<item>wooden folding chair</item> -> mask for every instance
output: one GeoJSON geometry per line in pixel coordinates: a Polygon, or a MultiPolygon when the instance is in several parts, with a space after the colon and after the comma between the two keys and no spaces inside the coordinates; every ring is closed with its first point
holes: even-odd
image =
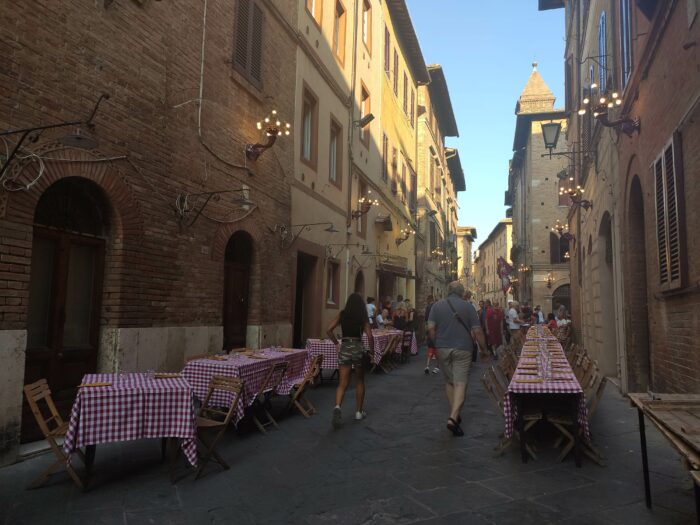
{"type": "Polygon", "coordinates": [[[410,357],[410,353],[413,337],[413,330],[405,330],[402,335],[401,344],[401,362],[404,363],[409,361],[410,357]]]}
{"type": "MultiPolygon", "coordinates": [[[[507,393],[507,388],[502,385],[498,378],[498,374],[492,366],[486,371],[482,377],[482,381],[488,394],[498,411],[502,414],[504,398],[507,393]]],[[[533,410],[529,410],[523,414],[525,422],[524,433],[526,433],[539,421],[544,417],[541,411],[533,410]]],[[[501,433],[501,440],[495,448],[498,456],[502,455],[512,442],[512,439],[506,439],[501,433]]],[[[536,455],[532,446],[527,442],[525,448],[532,458],[536,460],[536,455]]],[[[514,436],[519,434],[514,429],[514,436]]],[[[519,439],[526,439],[523,434],[519,439]]]]}
{"type": "Polygon", "coordinates": [[[401,340],[402,335],[395,335],[390,338],[380,358],[379,363],[374,363],[370,371],[371,374],[378,366],[386,373],[389,373],[394,367],[390,360],[392,355],[395,351],[397,346],[401,340]]]}
{"type": "Polygon", "coordinates": [[[315,408],[305,396],[307,390],[313,383],[316,377],[320,372],[323,359],[323,355],[319,354],[314,357],[311,363],[308,371],[302,382],[293,386],[290,402],[288,406],[288,411],[295,407],[299,410],[304,417],[308,418],[317,411],[315,408]]]}
{"type": "MultiPolygon", "coordinates": [[[[52,474],[64,467],[72,479],[81,489],[85,488],[83,481],[68,461],[68,457],[56,441],[58,437],[64,437],[68,429],[68,422],[64,422],[57,410],[52,398],[50,389],[45,379],[41,379],[36,382],[24,386],[23,390],[28,403],[38,425],[51,449],[58,459],[30,484],[28,488],[36,488],[44,484],[52,474]],[[42,400],[45,404],[50,417],[45,418],[39,404],[42,400]]],[[[82,452],[78,449],[77,454],[85,464],[86,460],[82,452]]]]}
{"type": "Polygon", "coordinates": [[[270,400],[286,373],[289,364],[286,361],[277,363],[271,366],[265,379],[255,397],[252,407],[252,415],[254,423],[264,435],[266,432],[265,427],[272,425],[276,428],[279,428],[276,421],[272,416],[269,410],[271,407],[270,400]],[[261,422],[256,415],[256,410],[265,416],[265,421],[261,422]]]}
{"type": "Polygon", "coordinates": [[[200,463],[195,476],[195,480],[200,477],[207,463],[212,459],[221,465],[224,470],[229,470],[229,466],[216,450],[217,445],[225,433],[237,408],[241,393],[245,384],[241,379],[221,376],[213,376],[210,381],[208,391],[196,420],[198,439],[205,449],[204,453],[199,455],[200,463]],[[227,410],[223,410],[219,407],[213,406],[211,401],[215,392],[223,392],[232,396],[232,400],[227,410]],[[212,439],[205,439],[204,434],[217,430],[212,439]]]}
{"type": "MultiPolygon", "coordinates": [[[[555,412],[547,415],[547,419],[561,434],[561,436],[555,443],[556,448],[566,441],[558,458],[559,461],[563,461],[573,449],[575,442],[572,428],[574,424],[571,415],[555,412]]],[[[596,368],[595,372],[591,377],[590,383],[585,391],[587,406],[588,421],[590,422],[603,395],[607,378],[596,368]]],[[[604,458],[602,454],[590,439],[581,439],[581,449],[583,453],[600,466],[605,466],[604,462],[604,458]]],[[[579,436],[583,437],[583,429],[579,428],[579,436]]]]}

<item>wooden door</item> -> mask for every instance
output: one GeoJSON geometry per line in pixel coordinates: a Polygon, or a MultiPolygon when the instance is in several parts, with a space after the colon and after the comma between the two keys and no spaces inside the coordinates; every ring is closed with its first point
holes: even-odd
{"type": "MultiPolygon", "coordinates": [[[[59,410],[64,417],[68,416],[78,386],[83,375],[95,371],[99,341],[99,319],[101,303],[105,245],[102,239],[39,227],[35,227],[33,244],[28,317],[27,324],[27,349],[25,361],[25,384],[46,377],[59,410]]],[[[43,439],[25,402],[23,414],[21,442],[43,439]]]]}
{"type": "Polygon", "coordinates": [[[224,291],[224,348],[228,349],[233,348],[244,347],[246,343],[249,285],[249,265],[233,262],[225,262],[224,291]]]}

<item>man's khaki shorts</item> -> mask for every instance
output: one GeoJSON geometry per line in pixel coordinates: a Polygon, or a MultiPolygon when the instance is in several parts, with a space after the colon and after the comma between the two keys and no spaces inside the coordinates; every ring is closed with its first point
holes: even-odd
{"type": "Polygon", "coordinates": [[[438,348],[437,353],[440,366],[445,378],[446,382],[450,384],[468,384],[468,376],[472,360],[472,351],[462,350],[451,348],[438,348]]]}

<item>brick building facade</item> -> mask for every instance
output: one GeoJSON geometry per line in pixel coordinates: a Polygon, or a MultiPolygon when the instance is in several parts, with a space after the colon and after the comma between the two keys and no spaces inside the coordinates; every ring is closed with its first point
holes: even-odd
{"type": "MultiPolygon", "coordinates": [[[[24,144],[4,177],[0,198],[0,350],[4,362],[0,376],[0,461],[11,461],[17,456],[20,427],[23,441],[35,438],[28,413],[22,413],[22,384],[46,376],[62,410],[69,406],[81,374],[91,370],[180,369],[184,356],[219,349],[228,344],[256,346],[290,341],[292,308],[290,259],[280,257],[276,226],[290,224],[289,180],[293,143],[283,137],[256,161],[246,159],[244,145],[266,140],[255,124],[274,108],[282,118],[293,119],[295,87],[295,1],[220,1],[204,3],[63,2],[59,13],[52,4],[6,4],[1,14],[0,129],[10,130],[86,118],[100,93],[108,93],[94,119],[94,129],[83,125],[78,139],[72,127],[46,131],[24,144]]],[[[2,149],[15,145],[20,135],[7,135],[2,149]]]]}
{"type": "Polygon", "coordinates": [[[585,187],[594,207],[587,211],[574,205],[569,215],[569,227],[577,240],[572,259],[572,296],[584,328],[581,342],[588,347],[605,343],[601,358],[614,353],[623,391],[700,392],[700,346],[697,341],[699,322],[700,243],[692,234],[700,224],[700,216],[693,206],[700,166],[700,74],[700,25],[697,0],[673,0],[666,2],[599,1],[582,4],[577,2],[540,0],[540,9],[565,8],[567,28],[567,106],[571,131],[568,137],[569,149],[584,145],[591,158],[573,167],[576,183],[585,187]],[[602,96],[612,100],[612,107],[593,110],[583,100],[602,96]],[[603,323],[615,325],[615,332],[597,336],[603,323]],[[596,310],[586,305],[598,302],[596,310]]]}

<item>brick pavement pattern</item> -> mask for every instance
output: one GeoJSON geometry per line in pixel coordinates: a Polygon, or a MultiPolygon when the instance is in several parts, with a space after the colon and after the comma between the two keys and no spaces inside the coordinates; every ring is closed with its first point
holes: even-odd
{"type": "MultiPolygon", "coordinates": [[[[330,424],[335,384],[320,386],[307,394],[320,412],[308,420],[296,414],[278,419],[281,428],[262,436],[256,431],[230,432],[218,450],[232,467],[228,472],[209,466],[204,477],[195,483],[191,475],[174,485],[169,481],[167,464],[161,462],[158,440],[98,446],[92,491],[81,493],[63,472],[55,476],[45,488],[28,491],[24,486],[53,459],[47,455],[0,469],[0,525],[85,523],[130,525],[144,523],[192,524],[413,524],[566,524],[570,525],[695,523],[692,486],[675,453],[655,430],[647,426],[654,509],[645,509],[636,411],[611,387],[607,391],[590,425],[593,437],[607,459],[607,467],[599,467],[584,459],[582,469],[575,469],[572,459],[557,464],[555,451],[545,443],[538,448],[538,460],[522,464],[516,446],[494,459],[493,450],[503,429],[503,416],[494,409],[477,378],[486,369],[483,362],[472,368],[467,404],[463,413],[465,437],[455,438],[444,428],[446,407],[441,376],[423,374],[424,359],[418,358],[388,374],[368,377],[365,421],[353,421],[352,391],[347,397],[343,428],[334,432],[330,424]]],[[[286,399],[275,402],[278,413],[286,399]]]]}

